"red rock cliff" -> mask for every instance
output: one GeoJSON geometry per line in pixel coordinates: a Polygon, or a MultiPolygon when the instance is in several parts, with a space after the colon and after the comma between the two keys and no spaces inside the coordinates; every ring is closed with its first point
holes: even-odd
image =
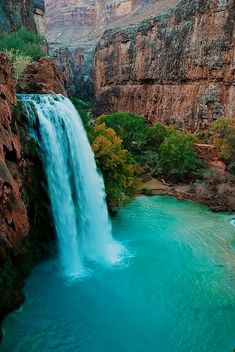
{"type": "Polygon", "coordinates": [[[10,170],[12,163],[17,161],[20,157],[21,146],[20,143],[19,136],[13,133],[12,128],[13,123],[12,118],[12,110],[16,102],[15,92],[12,75],[6,56],[4,54],[0,54],[0,112],[1,116],[0,125],[0,239],[1,243],[0,258],[0,263],[2,262],[4,255],[4,247],[8,247],[17,246],[20,242],[28,233],[29,227],[26,208],[21,198],[20,189],[20,181],[14,178],[10,170]]]}
{"type": "Polygon", "coordinates": [[[20,79],[19,86],[19,91],[22,93],[45,94],[61,94],[67,97],[67,93],[65,89],[66,84],[67,84],[65,75],[60,71],[58,66],[54,60],[50,58],[45,57],[40,59],[36,62],[34,62],[28,66],[24,73],[23,77],[20,79]]]}
{"type": "Polygon", "coordinates": [[[180,127],[195,130],[205,127],[214,119],[222,115],[235,116],[235,33],[234,25],[235,17],[235,0],[221,0],[184,0],[171,10],[132,26],[107,31],[103,36],[96,49],[94,59],[94,72],[97,114],[106,113],[113,111],[132,111],[144,115],[148,121],[152,123],[159,121],[170,124],[176,124],[180,127]]]}
{"type": "Polygon", "coordinates": [[[93,96],[93,89],[92,79],[90,74],[94,49],[105,30],[110,27],[133,23],[137,23],[154,13],[158,13],[176,4],[180,0],[66,0],[46,0],[46,33],[48,41],[50,45],[50,55],[55,57],[60,67],[65,74],[68,75],[70,87],[70,93],[73,94],[77,91],[81,95],[93,96]]]}

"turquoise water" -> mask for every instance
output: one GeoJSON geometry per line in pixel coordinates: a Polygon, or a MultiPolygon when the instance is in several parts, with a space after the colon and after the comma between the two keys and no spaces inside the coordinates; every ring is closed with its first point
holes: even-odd
{"type": "Polygon", "coordinates": [[[41,264],[34,270],[25,287],[26,301],[22,308],[9,316],[4,323],[5,338],[0,348],[2,352],[162,352],[232,352],[235,346],[235,228],[230,223],[232,215],[211,213],[204,207],[166,197],[156,197],[152,198],[140,197],[120,211],[113,221],[113,236],[126,246],[128,254],[119,265],[109,268],[97,265],[90,266],[88,275],[77,281],[70,281],[62,276],[57,260],[50,260],[41,264]]]}

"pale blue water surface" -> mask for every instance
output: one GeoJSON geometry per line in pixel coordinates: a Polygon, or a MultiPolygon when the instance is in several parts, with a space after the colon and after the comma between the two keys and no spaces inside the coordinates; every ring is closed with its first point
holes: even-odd
{"type": "Polygon", "coordinates": [[[122,261],[117,265],[107,267],[99,264],[88,264],[87,275],[75,280],[70,280],[64,276],[56,259],[46,261],[34,269],[25,286],[26,301],[22,308],[7,317],[4,323],[4,339],[0,348],[1,352],[185,352],[232,352],[235,347],[235,229],[230,222],[235,215],[210,212],[207,208],[188,202],[166,197],[140,197],[121,210],[113,220],[113,237],[124,245],[127,250],[122,261]]]}

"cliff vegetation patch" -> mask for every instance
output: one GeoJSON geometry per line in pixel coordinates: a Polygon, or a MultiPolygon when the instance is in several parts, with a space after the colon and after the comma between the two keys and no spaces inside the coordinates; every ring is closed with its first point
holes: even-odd
{"type": "Polygon", "coordinates": [[[39,59],[41,57],[46,56],[46,40],[42,35],[38,35],[26,30],[27,29],[22,28],[17,32],[10,33],[10,34],[2,32],[0,34],[0,50],[6,53],[13,69],[14,77],[16,85],[19,79],[29,64],[34,61],[39,59]]]}

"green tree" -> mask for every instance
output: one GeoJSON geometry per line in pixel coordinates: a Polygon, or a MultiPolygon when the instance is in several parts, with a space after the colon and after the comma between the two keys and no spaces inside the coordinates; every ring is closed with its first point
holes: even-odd
{"type": "Polygon", "coordinates": [[[231,118],[221,117],[213,124],[210,130],[210,136],[211,134],[210,140],[215,146],[218,150],[221,157],[224,159],[227,164],[231,163],[235,161],[235,120],[231,118]]]}
{"type": "Polygon", "coordinates": [[[146,141],[144,147],[147,150],[158,152],[161,145],[164,141],[164,139],[168,136],[169,132],[169,129],[161,124],[158,123],[152,127],[150,127],[147,129],[146,130],[146,141]]]}
{"type": "Polygon", "coordinates": [[[171,178],[178,179],[182,179],[187,174],[195,170],[196,168],[196,161],[197,163],[196,155],[193,149],[194,142],[192,136],[184,135],[178,132],[174,132],[170,136],[166,138],[160,147],[160,167],[163,174],[171,178]]]}
{"type": "Polygon", "coordinates": [[[136,153],[140,150],[143,143],[145,142],[147,129],[148,128],[145,122],[144,117],[131,113],[127,112],[117,112],[109,115],[105,115],[98,118],[98,123],[103,123],[104,121],[106,125],[114,130],[118,136],[122,139],[124,148],[125,148],[134,153],[136,153]]]}

